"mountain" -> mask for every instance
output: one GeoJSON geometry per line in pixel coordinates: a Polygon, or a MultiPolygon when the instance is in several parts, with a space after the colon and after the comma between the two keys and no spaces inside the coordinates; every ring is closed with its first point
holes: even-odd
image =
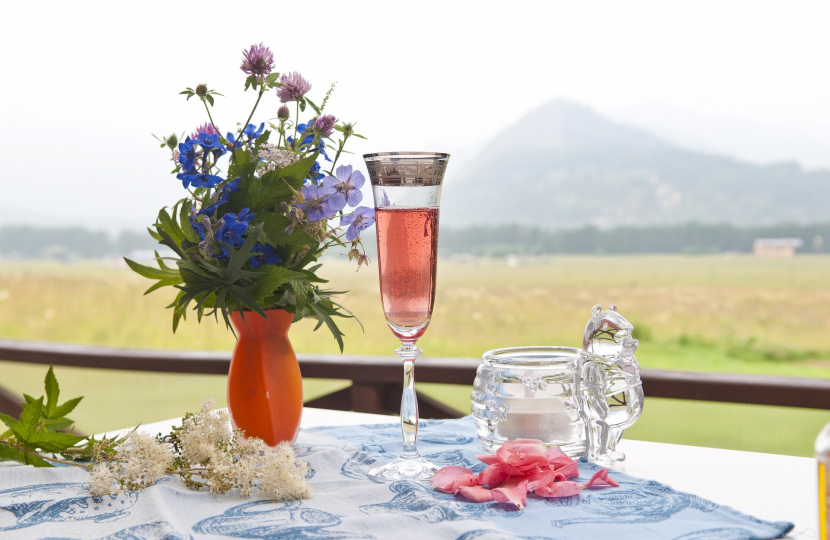
{"type": "Polygon", "coordinates": [[[510,223],[552,228],[594,225],[601,227],[672,224],[692,222],[743,225],[764,225],[784,222],[805,223],[827,220],[830,197],[830,170],[805,171],[795,163],[758,166],[727,157],[679,148],[641,129],[606,119],[585,106],[557,99],[533,111],[486,144],[478,154],[456,173],[450,163],[442,197],[441,224],[453,227],[510,223]]]}

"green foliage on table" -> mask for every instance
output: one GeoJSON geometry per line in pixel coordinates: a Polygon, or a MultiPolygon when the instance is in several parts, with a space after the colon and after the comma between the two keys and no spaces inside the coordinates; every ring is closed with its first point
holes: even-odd
{"type": "Polygon", "coordinates": [[[87,437],[75,436],[72,429],[67,433],[61,431],[73,427],[74,421],[67,417],[83,398],[73,398],[59,405],[60,389],[51,365],[45,379],[45,395],[36,399],[25,394],[20,416],[16,419],[0,412],[0,420],[9,429],[0,435],[0,460],[7,461],[11,460],[39,467],[53,466],[38,454],[42,453],[61,454],[82,441],[87,437]]]}

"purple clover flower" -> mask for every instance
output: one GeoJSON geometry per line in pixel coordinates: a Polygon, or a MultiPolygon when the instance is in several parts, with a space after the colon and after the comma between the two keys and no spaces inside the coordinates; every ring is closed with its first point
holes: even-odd
{"type": "Polygon", "coordinates": [[[218,135],[218,132],[210,122],[206,122],[206,123],[196,129],[190,136],[191,140],[195,140],[199,139],[199,134],[204,133],[208,135],[218,135]]]}
{"type": "Polygon", "coordinates": [[[346,237],[347,241],[352,241],[356,239],[361,232],[375,223],[375,212],[373,208],[363,206],[356,209],[353,214],[341,217],[340,226],[350,225],[346,233],[346,237]]]}
{"type": "Polygon", "coordinates": [[[311,88],[311,84],[298,72],[293,72],[281,75],[279,82],[284,85],[277,89],[277,94],[281,102],[285,103],[293,101],[297,101],[305,95],[311,88]]]}
{"type": "Polygon", "coordinates": [[[343,210],[347,204],[353,207],[357,206],[362,201],[363,195],[359,189],[365,184],[365,179],[360,171],[354,171],[352,166],[341,166],[336,169],[336,178],[329,176],[323,179],[323,186],[331,190],[333,194],[326,199],[326,204],[335,211],[343,210]]]}
{"type": "Polygon", "coordinates": [[[332,115],[323,115],[316,119],[313,123],[312,127],[315,134],[321,137],[330,137],[337,121],[337,118],[332,115]]]}
{"type": "Polygon", "coordinates": [[[333,193],[331,189],[325,186],[317,186],[313,184],[302,188],[301,192],[304,197],[306,202],[297,205],[305,212],[309,221],[313,222],[318,221],[324,218],[332,218],[336,212],[326,202],[327,196],[333,193]]]}
{"type": "Polygon", "coordinates": [[[249,75],[253,75],[261,79],[270,74],[274,67],[273,55],[271,50],[261,43],[258,45],[253,45],[247,50],[243,52],[243,61],[240,67],[242,71],[249,75]]]}

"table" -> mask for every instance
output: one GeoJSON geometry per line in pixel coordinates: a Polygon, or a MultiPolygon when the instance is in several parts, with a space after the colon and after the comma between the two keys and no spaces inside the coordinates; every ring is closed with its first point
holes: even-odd
{"type": "MultiPolygon", "coordinates": [[[[629,475],[656,480],[680,490],[694,494],[760,518],[772,521],[791,521],[796,526],[786,538],[799,539],[818,539],[818,494],[817,463],[815,459],[809,458],[649,442],[623,439],[619,448],[628,455],[626,461],[613,467],[629,475]]],[[[397,417],[361,413],[304,408],[301,427],[340,426],[397,422],[397,417]]],[[[171,426],[180,424],[181,418],[142,425],[140,429],[151,433],[168,432],[171,426]]]]}

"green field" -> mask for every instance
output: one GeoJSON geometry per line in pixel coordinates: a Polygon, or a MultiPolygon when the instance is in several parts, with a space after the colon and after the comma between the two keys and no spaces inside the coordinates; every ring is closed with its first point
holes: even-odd
{"type": "MultiPolygon", "coordinates": [[[[830,378],[830,288],[824,278],[830,271],[830,256],[804,256],[793,259],[773,260],[742,256],[664,256],[590,257],[563,256],[523,261],[512,269],[501,260],[440,261],[435,313],[429,330],[419,343],[426,355],[477,357],[490,348],[538,344],[578,346],[593,303],[615,304],[635,326],[641,343],[637,356],[644,367],[830,378]]],[[[231,350],[234,339],[221,323],[188,321],[173,335],[170,326],[170,290],[142,296],[149,283],[125,269],[100,263],[59,264],[0,261],[0,337],[138,347],[231,350]]],[[[813,440],[820,427],[830,420],[830,411],[821,411],[648,399],[641,420],[625,436],[638,439],[811,456],[813,440]]],[[[87,395],[75,416],[79,429],[89,433],[172,417],[194,409],[207,395],[224,404],[224,377],[160,374],[56,368],[64,396],[87,395]]],[[[344,323],[347,354],[390,354],[397,344],[382,319],[375,268],[358,272],[338,260],[324,265],[334,287],[351,291],[342,301],[363,320],[365,332],[354,322],[344,323]]],[[[44,368],[0,361],[0,385],[15,391],[40,395],[44,368]]],[[[290,334],[297,352],[337,353],[335,342],[323,329],[312,333],[312,322],[297,323],[290,334]]],[[[465,412],[469,409],[469,387],[423,385],[421,390],[465,412]]],[[[348,384],[342,381],[306,380],[307,400],[348,384]]]]}

